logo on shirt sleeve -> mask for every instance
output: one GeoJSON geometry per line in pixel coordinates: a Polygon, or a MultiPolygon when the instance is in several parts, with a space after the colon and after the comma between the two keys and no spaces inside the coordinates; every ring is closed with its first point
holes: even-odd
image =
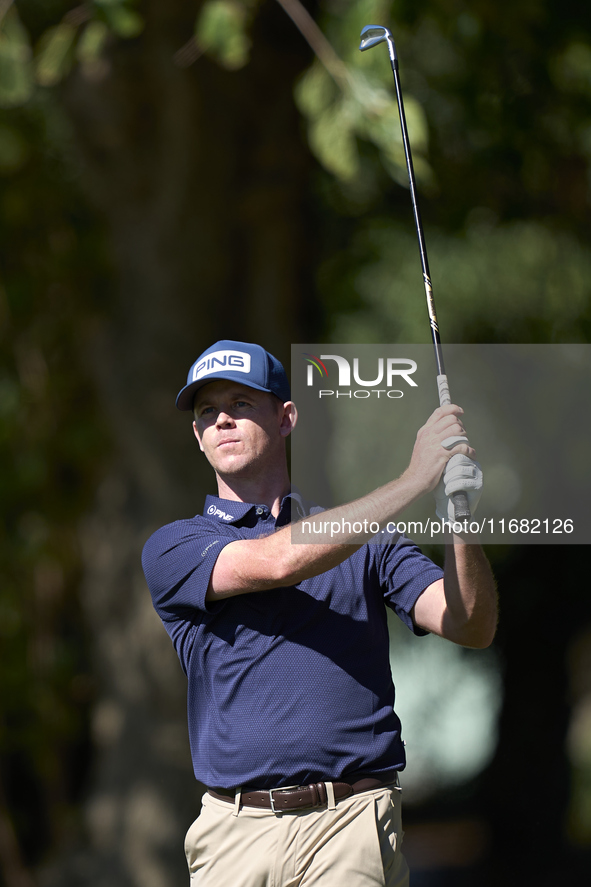
{"type": "Polygon", "coordinates": [[[201,556],[204,557],[207,553],[209,549],[216,545],[220,543],[220,540],[216,540],[212,542],[201,552],[201,556]]]}

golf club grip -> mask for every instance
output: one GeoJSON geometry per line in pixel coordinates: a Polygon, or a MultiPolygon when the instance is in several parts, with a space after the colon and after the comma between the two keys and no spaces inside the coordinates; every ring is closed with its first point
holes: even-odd
{"type": "Polygon", "coordinates": [[[451,497],[454,507],[454,516],[456,522],[470,521],[472,517],[468,501],[467,494],[463,491],[459,491],[451,495],[451,497]]]}
{"type": "MultiPolygon", "coordinates": [[[[459,491],[451,495],[451,497],[454,507],[454,517],[456,522],[470,521],[472,517],[466,492],[459,491]]],[[[451,398],[446,374],[437,375],[437,382],[440,404],[442,406],[451,403],[451,398]]]]}

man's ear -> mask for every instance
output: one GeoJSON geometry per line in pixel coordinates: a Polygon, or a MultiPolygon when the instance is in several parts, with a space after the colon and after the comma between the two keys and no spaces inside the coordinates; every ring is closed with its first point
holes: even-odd
{"type": "Polygon", "coordinates": [[[201,451],[204,452],[204,450],[198,430],[196,421],[193,421],[193,428],[194,434],[198,442],[201,451]]]}
{"type": "Polygon", "coordinates": [[[293,430],[297,422],[298,415],[296,406],[291,400],[283,404],[283,413],[281,419],[280,430],[282,437],[287,437],[293,430]]]}

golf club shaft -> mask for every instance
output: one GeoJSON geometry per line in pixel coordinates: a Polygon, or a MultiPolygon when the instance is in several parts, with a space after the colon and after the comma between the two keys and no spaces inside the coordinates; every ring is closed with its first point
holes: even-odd
{"type": "MultiPolygon", "coordinates": [[[[437,368],[437,382],[440,405],[452,403],[444,365],[441,342],[435,307],[422,222],[417,197],[415,177],[399,74],[399,65],[394,40],[389,30],[383,27],[367,26],[362,31],[362,42],[360,47],[362,51],[380,42],[387,42],[390,61],[393,74],[397,101],[414,218],[419,247],[420,257],[432,338],[437,368]],[[363,37],[373,28],[382,33],[375,37],[363,37]]],[[[455,521],[470,520],[471,515],[466,492],[460,491],[451,495],[454,506],[455,521]]]]}

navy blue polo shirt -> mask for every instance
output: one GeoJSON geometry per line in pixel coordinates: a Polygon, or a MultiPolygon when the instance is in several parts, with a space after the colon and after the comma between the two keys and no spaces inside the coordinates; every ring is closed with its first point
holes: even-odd
{"type": "Polygon", "coordinates": [[[260,537],[290,522],[309,513],[309,507],[294,492],[285,498],[276,520],[265,506],[207,497],[203,515],[169,524],[155,533],[144,546],[142,562],[156,610],[172,640],[188,680],[188,716],[191,751],[196,779],[209,786],[231,788],[241,785],[265,788],[372,774],[386,777],[405,766],[399,719],[395,713],[385,603],[413,630],[410,612],[421,592],[444,574],[407,538],[396,536],[390,545],[366,544],[337,567],[296,585],[206,602],[205,597],[213,567],[222,548],[234,540],[260,537]]]}

